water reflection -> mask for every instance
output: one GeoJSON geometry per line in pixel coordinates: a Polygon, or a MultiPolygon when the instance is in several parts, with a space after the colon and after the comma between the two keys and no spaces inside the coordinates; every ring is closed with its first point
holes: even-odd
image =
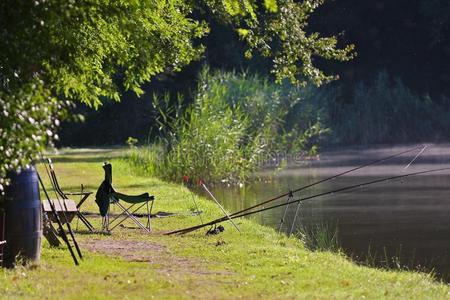
{"type": "MultiPolygon", "coordinates": [[[[428,270],[433,269],[442,277],[449,281],[450,269],[450,172],[446,171],[399,180],[394,180],[314,199],[301,203],[296,229],[302,227],[310,228],[319,224],[333,225],[337,227],[340,246],[348,255],[360,260],[365,260],[370,251],[372,261],[385,266],[387,261],[396,256],[394,263],[428,270]]],[[[404,146],[392,148],[362,149],[358,148],[327,152],[321,155],[320,160],[294,165],[283,171],[266,170],[258,174],[266,178],[241,188],[216,186],[212,188],[213,193],[232,212],[248,207],[271,197],[347,170],[364,163],[403,151],[409,147],[404,146]]],[[[419,151],[385,162],[381,165],[371,166],[302,191],[298,196],[305,197],[338,188],[396,175],[436,168],[450,167],[450,145],[431,145],[407,170],[403,169],[419,151]]],[[[255,215],[255,219],[264,224],[278,228],[284,208],[279,208],[255,215]]],[[[291,204],[282,230],[289,233],[296,206],[291,204]]],[[[274,203],[286,202],[285,198],[274,203]]]]}

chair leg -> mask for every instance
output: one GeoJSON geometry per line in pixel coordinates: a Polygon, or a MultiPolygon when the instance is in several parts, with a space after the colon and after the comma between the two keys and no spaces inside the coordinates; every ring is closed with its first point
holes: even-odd
{"type": "Polygon", "coordinates": [[[78,217],[82,222],[88,229],[91,232],[93,232],[94,229],[92,225],[87,219],[88,218],[84,217],[80,211],[76,211],[78,212],[76,213],[78,217]]]}
{"type": "MultiPolygon", "coordinates": [[[[113,223],[121,217],[121,216],[126,214],[126,212],[127,212],[133,208],[135,204],[132,204],[131,206],[126,209],[122,209],[122,212],[113,219],[110,223],[111,224],[113,223]]],[[[138,209],[141,207],[142,207],[141,205],[138,209]]],[[[121,223],[120,221],[119,225],[121,223]]],[[[116,227],[115,225],[114,227],[116,227]]]]}
{"type": "MultiPolygon", "coordinates": [[[[133,212],[134,213],[143,206],[145,205],[145,203],[140,206],[131,213],[127,210],[129,210],[129,208],[127,209],[121,204],[119,202],[115,203],[118,205],[129,218],[136,223],[137,226],[149,233],[150,233],[150,230],[145,227],[137,218],[133,216],[133,212]]],[[[115,226],[110,229],[112,230],[126,220],[126,218],[123,218],[118,224],[114,225],[115,226]]]]}
{"type": "MultiPolygon", "coordinates": [[[[140,228],[146,230],[144,231],[148,231],[146,227],[136,218],[133,214],[145,205],[145,203],[140,206],[130,213],[129,210],[131,207],[129,209],[125,209],[125,208],[122,204],[118,203],[119,207],[121,207],[122,210],[124,210],[125,214],[137,224],[140,228]]],[[[124,221],[126,218],[122,220],[124,221]]]]}
{"type": "Polygon", "coordinates": [[[108,210],[105,216],[103,217],[102,222],[102,231],[110,232],[109,227],[109,217],[110,209],[108,206],[108,210]]]}
{"type": "MultiPolygon", "coordinates": [[[[140,207],[131,213],[130,213],[127,211],[126,213],[128,217],[136,223],[136,225],[147,232],[148,233],[150,233],[150,230],[139,221],[133,214],[135,212],[141,207],[144,205],[141,205],[140,207]]],[[[122,208],[123,210],[123,205],[122,208]]]]}
{"type": "Polygon", "coordinates": [[[151,230],[150,225],[150,210],[148,208],[148,201],[147,204],[147,226],[146,226],[148,230],[151,230]]]}
{"type": "Polygon", "coordinates": [[[105,228],[108,233],[110,231],[109,227],[110,223],[109,216],[109,212],[105,217],[105,228]]]}
{"type": "Polygon", "coordinates": [[[151,214],[154,202],[152,201],[150,206],[150,210],[149,208],[148,201],[147,204],[147,227],[150,232],[151,230],[151,214]]]}

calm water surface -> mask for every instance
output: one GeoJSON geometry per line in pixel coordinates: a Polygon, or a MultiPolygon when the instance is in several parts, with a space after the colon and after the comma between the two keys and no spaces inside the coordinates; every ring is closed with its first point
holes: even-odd
{"type": "MultiPolygon", "coordinates": [[[[394,256],[404,265],[425,270],[433,270],[448,281],[450,273],[450,171],[445,171],[398,180],[393,180],[314,199],[301,204],[295,229],[321,227],[337,228],[340,247],[349,255],[360,260],[365,260],[368,253],[376,257],[375,262],[384,266],[386,258],[391,261],[394,256]]],[[[212,191],[228,210],[233,212],[245,208],[282,193],[339,173],[365,163],[406,150],[412,146],[382,147],[372,149],[349,149],[325,152],[316,161],[294,163],[287,169],[280,171],[267,170],[258,174],[268,179],[252,183],[242,188],[225,187],[219,186],[211,187],[212,191]]],[[[368,167],[316,186],[303,191],[295,196],[303,197],[377,179],[435,168],[450,167],[450,143],[439,145],[430,145],[412,165],[405,169],[408,164],[420,150],[380,164],[368,167]]],[[[279,208],[255,215],[255,219],[261,223],[278,229],[285,208],[279,208]]],[[[291,204],[287,212],[287,216],[282,230],[289,233],[297,204],[291,204]]],[[[286,197],[275,203],[286,202],[286,197]]]]}

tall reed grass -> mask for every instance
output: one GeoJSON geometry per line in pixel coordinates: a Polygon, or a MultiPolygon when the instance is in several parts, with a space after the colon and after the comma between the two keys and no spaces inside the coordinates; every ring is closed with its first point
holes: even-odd
{"type": "Polygon", "coordinates": [[[306,91],[288,84],[278,85],[254,75],[221,72],[211,73],[206,67],[200,74],[198,87],[193,102],[186,106],[183,98],[177,98],[175,102],[167,96],[153,98],[153,103],[159,112],[158,121],[161,133],[158,142],[133,151],[128,158],[130,164],[145,173],[158,176],[170,180],[179,180],[184,176],[212,181],[224,181],[237,183],[246,181],[251,173],[264,163],[269,155],[279,151],[287,152],[296,151],[317,151],[316,142],[327,133],[320,120],[320,112],[312,107],[311,102],[305,97],[306,91]],[[294,126],[288,121],[289,117],[298,120],[294,126]]]}
{"type": "Polygon", "coordinates": [[[307,248],[313,251],[328,251],[342,254],[358,264],[375,268],[390,270],[416,271],[428,273],[432,277],[440,276],[443,278],[448,278],[448,273],[444,274],[436,274],[433,268],[433,262],[431,258],[427,263],[417,261],[415,257],[415,251],[405,254],[401,245],[393,252],[389,250],[389,254],[385,246],[379,252],[369,246],[366,253],[361,255],[357,255],[341,248],[338,237],[338,226],[327,223],[319,223],[311,226],[301,226],[295,235],[302,241],[307,248]]]}
{"type": "Polygon", "coordinates": [[[295,235],[304,243],[307,248],[313,251],[324,251],[339,252],[340,248],[338,238],[338,231],[337,227],[329,224],[323,223],[319,223],[312,226],[302,226],[295,235]]]}
{"type": "Polygon", "coordinates": [[[243,182],[259,167],[276,157],[276,166],[285,165],[284,159],[300,154],[316,154],[319,146],[385,143],[398,143],[412,141],[432,141],[436,138],[447,135],[450,130],[450,107],[440,104],[426,96],[419,96],[410,91],[400,80],[391,77],[385,72],[381,72],[367,83],[360,82],[347,99],[343,99],[341,89],[337,86],[299,88],[288,83],[276,84],[258,76],[232,72],[212,72],[205,67],[199,75],[198,87],[191,103],[182,97],[154,96],[153,103],[158,113],[159,138],[151,144],[134,151],[129,158],[131,164],[143,172],[169,180],[180,180],[182,176],[213,181],[243,182]]]}
{"type": "Polygon", "coordinates": [[[352,93],[344,98],[339,88],[324,88],[334,90],[334,95],[322,106],[327,108],[325,114],[327,118],[325,123],[333,132],[329,137],[327,144],[353,144],[365,145],[385,143],[432,142],[449,139],[450,121],[450,107],[447,100],[432,99],[429,95],[418,95],[405,86],[401,79],[390,76],[387,72],[381,71],[370,81],[357,83],[352,93]]]}

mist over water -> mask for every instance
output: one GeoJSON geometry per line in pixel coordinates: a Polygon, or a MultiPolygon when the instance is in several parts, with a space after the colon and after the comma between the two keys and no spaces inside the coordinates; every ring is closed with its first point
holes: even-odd
{"type": "MultiPolygon", "coordinates": [[[[369,255],[372,263],[381,266],[400,266],[427,271],[434,270],[438,276],[448,281],[450,273],[450,171],[437,172],[384,182],[312,199],[301,204],[294,231],[295,233],[300,227],[309,228],[325,225],[329,228],[337,228],[339,244],[346,254],[360,261],[365,261],[369,255]]],[[[265,179],[251,183],[242,188],[218,186],[212,187],[212,191],[228,210],[232,212],[245,208],[275,196],[345,171],[374,160],[398,153],[414,147],[414,144],[405,146],[368,148],[351,148],[323,152],[318,159],[294,163],[281,171],[265,170],[258,174],[265,179]]],[[[450,144],[429,144],[423,153],[409,166],[405,169],[421,149],[379,164],[367,167],[307,189],[296,194],[296,198],[308,196],[348,186],[393,176],[439,168],[450,167],[450,144]]],[[[278,229],[285,208],[283,207],[253,215],[258,222],[278,229]]],[[[297,204],[290,204],[282,230],[289,233],[297,204]]],[[[285,203],[287,198],[283,198],[273,204],[285,203]]]]}

